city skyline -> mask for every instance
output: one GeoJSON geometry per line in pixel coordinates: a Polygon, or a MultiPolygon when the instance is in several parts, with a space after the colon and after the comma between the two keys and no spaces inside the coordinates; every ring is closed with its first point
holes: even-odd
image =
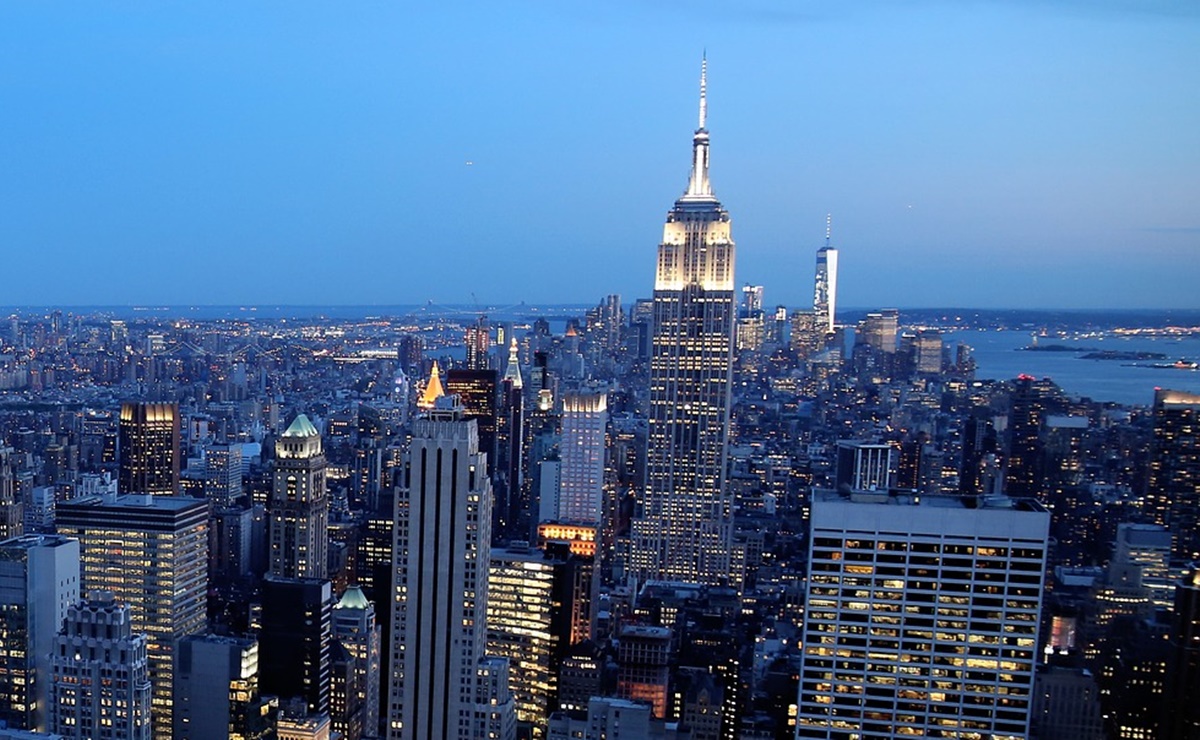
{"type": "Polygon", "coordinates": [[[1168,3],[1113,2],[1098,4],[985,2],[962,8],[935,0],[905,6],[753,3],[731,10],[708,5],[683,15],[671,3],[548,9],[528,4],[425,9],[294,7],[285,18],[265,8],[223,13],[126,5],[79,9],[69,15],[34,6],[5,8],[0,38],[16,62],[0,83],[13,112],[2,122],[10,165],[0,237],[30,276],[12,287],[8,303],[67,305],[297,303],[491,302],[507,299],[556,304],[609,293],[648,297],[652,285],[635,266],[650,260],[663,200],[679,192],[680,129],[695,115],[688,92],[702,48],[709,49],[720,190],[739,218],[741,280],[766,286],[768,305],[806,306],[826,212],[834,215],[833,243],[842,250],[840,303],[847,306],[1083,307],[1186,308],[1199,270],[1200,229],[1193,206],[1200,153],[1193,136],[1200,114],[1188,84],[1197,70],[1200,13],[1168,3]],[[618,216],[581,231],[577,214],[598,204],[618,216]],[[666,39],[659,29],[669,21],[680,28],[666,39]]]}

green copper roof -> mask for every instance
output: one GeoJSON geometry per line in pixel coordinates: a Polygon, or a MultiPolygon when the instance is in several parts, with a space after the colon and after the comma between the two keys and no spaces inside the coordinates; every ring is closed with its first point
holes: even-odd
{"type": "Polygon", "coordinates": [[[300,414],[294,420],[284,433],[283,437],[310,437],[319,436],[319,432],[310,421],[306,415],[300,414]]]}
{"type": "Polygon", "coordinates": [[[370,603],[359,586],[349,586],[343,595],[335,608],[341,609],[343,608],[364,609],[370,606],[370,603]]]}

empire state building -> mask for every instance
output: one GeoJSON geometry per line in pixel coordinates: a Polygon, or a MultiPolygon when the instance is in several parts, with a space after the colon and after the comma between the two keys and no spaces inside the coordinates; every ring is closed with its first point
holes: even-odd
{"type": "Polygon", "coordinates": [[[725,481],[735,323],[734,278],[735,245],[731,237],[729,215],[713,193],[709,178],[709,133],[706,127],[706,62],[702,64],[698,128],[693,137],[692,169],[686,191],[669,210],[658,250],[654,293],[646,492],[639,501],[631,526],[630,571],[641,581],[656,579],[714,583],[727,579],[730,573],[731,499],[725,481]]]}

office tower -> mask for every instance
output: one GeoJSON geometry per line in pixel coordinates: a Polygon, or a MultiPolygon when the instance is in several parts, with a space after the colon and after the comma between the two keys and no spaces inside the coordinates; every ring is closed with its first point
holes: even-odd
{"type": "Polygon", "coordinates": [[[753,285],[746,283],[742,289],[742,302],[740,312],[741,316],[748,316],[763,312],[763,291],[764,289],[762,285],[753,285]]]}
{"type": "Polygon", "coordinates": [[[1176,558],[1185,561],[1200,559],[1200,395],[1158,388],[1155,392],[1153,408],[1153,435],[1146,502],[1147,512],[1154,522],[1167,527],[1173,535],[1173,553],[1176,558]]]}
{"type": "Polygon", "coordinates": [[[795,352],[799,360],[804,361],[816,354],[824,343],[825,335],[825,329],[818,325],[818,318],[815,311],[795,310],[790,315],[791,330],[789,344],[790,349],[795,352]]]}
{"type": "Polygon", "coordinates": [[[1146,588],[1151,602],[1155,607],[1169,610],[1175,601],[1176,579],[1169,568],[1172,542],[1171,533],[1159,525],[1128,522],[1118,524],[1111,562],[1131,564],[1141,568],[1141,583],[1146,588]]]}
{"type": "Polygon", "coordinates": [[[895,353],[897,349],[898,320],[899,316],[897,309],[885,309],[881,311],[868,313],[865,319],[859,323],[856,333],[855,340],[856,346],[865,346],[876,352],[890,355],[895,353]]]}
{"type": "Polygon", "coordinates": [[[1043,498],[1044,465],[1042,458],[1041,432],[1049,410],[1048,406],[1053,390],[1053,383],[1048,379],[1039,380],[1027,375],[1021,375],[1014,380],[1008,423],[1009,451],[1005,476],[1005,493],[1014,496],[1043,498]]]}
{"type": "Polygon", "coordinates": [[[326,578],[328,569],[328,517],[329,503],[326,491],[326,462],[320,434],[304,414],[300,414],[276,441],[273,487],[268,506],[270,517],[270,573],[281,578],[326,578]]]}
{"type": "Polygon", "coordinates": [[[58,533],[80,541],[81,591],[88,594],[103,590],[112,592],[119,602],[129,607],[134,631],[146,634],[150,676],[153,686],[152,707],[155,737],[169,736],[173,722],[171,717],[174,646],[179,638],[204,631],[207,625],[208,503],[201,499],[139,494],[111,497],[91,497],[64,502],[58,507],[58,533]]]}
{"type": "MultiPolygon", "coordinates": [[[[151,684],[148,673],[148,642],[145,635],[136,630],[129,605],[117,601],[111,592],[99,590],[89,599],[69,608],[62,632],[56,637],[52,649],[51,665],[50,732],[69,738],[88,740],[95,738],[119,738],[131,740],[148,740],[152,737],[151,684]]],[[[171,737],[169,727],[166,732],[154,737],[171,737]]]]}
{"type": "Polygon", "coordinates": [[[666,627],[636,624],[628,624],[620,627],[618,643],[618,658],[619,668],[617,691],[622,698],[648,703],[655,718],[662,719],[666,716],[668,689],[670,674],[672,631],[666,627]]]}
{"type": "Polygon", "coordinates": [[[11,448],[0,447],[0,541],[21,535],[24,531],[24,503],[21,497],[17,495],[11,461],[9,457],[12,452],[11,448]]]}
{"type": "Polygon", "coordinates": [[[252,638],[209,635],[194,635],[181,639],[177,649],[173,740],[206,740],[210,738],[228,738],[232,740],[261,740],[269,737],[277,699],[263,697],[260,690],[259,644],[252,638]]]}
{"type": "Polygon", "coordinates": [[[699,125],[693,137],[693,162],[687,190],[668,214],[658,254],[653,305],[647,488],[632,522],[630,568],[638,578],[717,582],[728,578],[732,504],[725,482],[729,422],[734,322],[734,243],[731,237],[729,215],[713,194],[709,178],[709,133],[706,127],[706,67],[702,65],[699,125]]]}
{"type": "Polygon", "coordinates": [[[805,604],[796,738],[899,737],[1028,737],[1049,515],[1035,500],[983,499],[979,508],[966,508],[961,497],[855,494],[847,498],[824,492],[815,496],[811,509],[810,568],[805,604]]]}
{"type": "Polygon", "coordinates": [[[465,418],[476,420],[480,452],[486,454],[486,475],[494,482],[493,533],[507,530],[510,515],[508,504],[509,493],[499,461],[497,440],[499,429],[504,424],[499,406],[499,393],[497,385],[497,372],[491,369],[469,370],[453,369],[446,374],[445,393],[457,396],[463,407],[465,418]]]}
{"type": "Polygon", "coordinates": [[[588,333],[589,341],[595,344],[604,352],[615,352],[620,348],[624,318],[620,295],[611,294],[603,298],[594,311],[594,320],[593,313],[589,312],[588,333]]]}
{"type": "Polygon", "coordinates": [[[599,526],[602,517],[606,455],[607,393],[570,393],[563,397],[560,482],[556,520],[599,526]]]}
{"type": "Polygon", "coordinates": [[[239,502],[243,495],[242,482],[242,447],[238,444],[220,444],[209,446],[205,452],[205,495],[217,509],[230,508],[239,502]]]}
{"type": "Polygon", "coordinates": [[[943,355],[942,338],[941,332],[936,329],[920,329],[916,335],[915,350],[915,369],[917,373],[928,374],[937,374],[941,372],[943,355]]]}
{"type": "Polygon", "coordinates": [[[486,473],[486,460],[479,448],[477,421],[468,419],[456,396],[444,397],[414,424],[412,441],[398,483],[395,521],[391,675],[388,706],[388,738],[479,738],[487,711],[477,708],[477,690],[483,690],[481,670],[485,657],[488,584],[487,580],[491,535],[491,486],[486,473]]]}
{"type": "Polygon", "coordinates": [[[895,466],[895,447],[890,444],[878,444],[855,440],[840,440],[837,444],[837,465],[835,483],[838,491],[887,491],[892,484],[892,473],[895,466]]]}
{"type": "Polygon", "coordinates": [[[1000,445],[993,414],[989,408],[975,406],[965,420],[962,432],[963,440],[959,491],[961,495],[970,496],[999,492],[997,481],[1000,464],[1000,445]]]}
{"type": "Polygon", "coordinates": [[[123,494],[148,494],[177,495],[179,491],[181,462],[180,457],[180,416],[178,403],[124,403],[121,408],[118,431],[119,467],[118,489],[123,494]]]}
{"type": "Polygon", "coordinates": [[[263,579],[260,642],[260,681],[263,693],[278,696],[284,701],[298,699],[303,701],[309,713],[327,713],[329,709],[333,602],[330,581],[312,578],[285,578],[269,575],[263,579]]]}
{"type": "Polygon", "coordinates": [[[536,728],[544,727],[551,712],[557,707],[558,679],[560,665],[577,633],[579,622],[587,624],[592,570],[582,557],[571,555],[564,545],[545,553],[522,544],[492,551],[488,579],[487,650],[490,655],[507,658],[510,665],[510,687],[514,698],[517,720],[536,728]]]}
{"type": "Polygon", "coordinates": [[[80,550],[78,541],[55,535],[24,535],[0,542],[0,722],[12,727],[44,732],[47,728],[50,679],[50,656],[56,638],[69,609],[79,601],[80,550]]]}
{"type": "Polygon", "coordinates": [[[1104,730],[1098,686],[1092,674],[1085,669],[1043,665],[1039,667],[1035,680],[1035,692],[1031,718],[1031,729],[1038,740],[1104,740],[1104,730]]]}
{"type": "Polygon", "coordinates": [[[520,370],[517,343],[514,337],[510,342],[507,366],[501,384],[497,426],[496,470],[498,475],[497,505],[493,509],[493,541],[529,540],[533,515],[531,491],[525,484],[527,462],[525,456],[524,385],[520,370]]]}
{"type": "Polygon", "coordinates": [[[1172,710],[1166,723],[1167,727],[1166,737],[1170,740],[1194,740],[1200,736],[1200,704],[1196,700],[1200,693],[1200,564],[1193,563],[1188,569],[1176,590],[1170,639],[1172,653],[1164,705],[1172,710]]]}
{"type": "Polygon", "coordinates": [[[836,309],[838,266],[838,250],[831,246],[831,216],[827,216],[827,225],[825,245],[818,250],[816,258],[815,285],[813,308],[816,318],[816,327],[827,336],[834,333],[836,322],[836,309]]]}
{"type": "Polygon", "coordinates": [[[344,696],[345,710],[340,712],[336,697],[331,710],[335,731],[339,731],[349,740],[364,736],[375,737],[378,730],[380,710],[381,630],[376,623],[374,606],[357,585],[347,589],[333,610],[333,638],[349,656],[350,668],[353,674],[353,695],[344,696]],[[357,725],[360,734],[356,736],[349,732],[349,727],[357,725]],[[357,717],[352,722],[350,716],[357,717]]]}
{"type": "Polygon", "coordinates": [[[466,366],[467,370],[485,370],[490,369],[490,338],[488,321],[486,315],[480,315],[475,322],[467,327],[465,332],[466,366]]]}

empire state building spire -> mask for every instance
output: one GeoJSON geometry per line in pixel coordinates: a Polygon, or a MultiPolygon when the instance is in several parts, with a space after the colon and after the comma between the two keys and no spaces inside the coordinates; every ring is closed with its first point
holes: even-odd
{"type": "Polygon", "coordinates": [[[640,581],[663,580],[713,583],[730,581],[733,497],[726,483],[735,320],[734,285],[735,245],[731,235],[730,216],[712,193],[708,176],[708,153],[706,63],[702,64],[699,126],[694,135],[693,166],[688,188],[668,212],[657,254],[653,300],[646,469],[648,482],[631,520],[631,545],[627,571],[640,581]]]}
{"type": "Polygon", "coordinates": [[[687,190],[684,196],[684,200],[715,200],[709,178],[709,135],[706,127],[707,109],[706,89],[707,85],[707,63],[705,54],[702,58],[699,105],[699,124],[693,136],[693,162],[687,190]]]}

